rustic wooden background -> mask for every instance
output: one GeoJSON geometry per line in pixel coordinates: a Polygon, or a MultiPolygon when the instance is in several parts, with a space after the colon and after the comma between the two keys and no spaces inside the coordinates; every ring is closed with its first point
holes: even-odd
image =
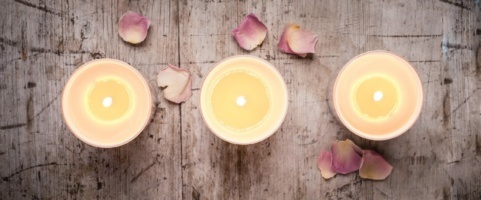
{"type": "Polygon", "coordinates": [[[104,0],[1,0],[0,8],[0,199],[481,199],[481,0],[309,0],[104,0]],[[193,96],[185,104],[177,105],[164,101],[160,90],[155,91],[158,98],[155,117],[149,127],[136,140],[119,148],[107,149],[94,148],[81,142],[68,131],[61,116],[60,95],[68,76],[85,61],[105,57],[119,59],[134,65],[154,86],[157,72],[169,62],[189,69],[193,75],[193,96]],[[411,130],[396,139],[380,142],[368,141],[355,136],[335,120],[328,106],[328,85],[337,72],[349,59],[363,52],[377,49],[392,51],[406,58],[416,67],[424,85],[425,103],[420,118],[411,130]],[[232,145],[215,137],[204,125],[198,108],[199,87],[203,78],[215,62],[227,57],[240,54],[256,55],[273,63],[284,77],[289,89],[290,105],[285,122],[277,133],[261,143],[247,146],[232,145]],[[379,151],[394,167],[393,173],[384,181],[363,180],[355,173],[326,181],[322,179],[316,163],[320,150],[328,147],[333,140],[350,138],[364,148],[379,151]],[[283,26],[292,21],[320,35],[316,54],[306,59],[282,53],[276,48],[283,26]],[[230,34],[245,15],[253,12],[268,26],[268,35],[262,46],[249,53],[241,49],[230,34]],[[151,19],[152,23],[147,40],[136,46],[123,42],[117,34],[118,18],[128,10],[140,12],[151,19]]]}

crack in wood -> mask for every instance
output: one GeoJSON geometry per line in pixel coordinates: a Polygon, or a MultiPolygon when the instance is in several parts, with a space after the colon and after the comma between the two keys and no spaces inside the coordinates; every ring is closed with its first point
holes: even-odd
{"type": "Polygon", "coordinates": [[[447,165],[456,164],[460,163],[462,161],[458,160],[454,160],[456,161],[453,161],[446,163],[447,165]]]}
{"type": "Polygon", "coordinates": [[[410,61],[408,62],[415,63],[438,63],[442,61],[440,60],[420,60],[418,61],[410,61]]]}
{"type": "Polygon", "coordinates": [[[6,130],[11,129],[18,128],[28,125],[25,123],[21,123],[17,124],[9,125],[2,126],[1,125],[0,130],[6,130]]]}
{"type": "Polygon", "coordinates": [[[60,50],[55,50],[49,49],[39,48],[33,47],[29,50],[32,52],[43,53],[53,53],[59,55],[64,53],[64,52],[60,50]]]}
{"type": "Polygon", "coordinates": [[[17,46],[18,42],[16,41],[4,38],[1,38],[0,36],[0,43],[6,44],[10,46],[17,46]]]}
{"type": "Polygon", "coordinates": [[[33,4],[32,3],[21,0],[15,0],[13,1],[24,5],[25,5],[25,6],[33,8],[44,12],[58,16],[62,17],[61,13],[56,12],[52,10],[50,10],[45,7],[43,7],[33,4]]]}
{"type": "Polygon", "coordinates": [[[475,135],[475,153],[477,156],[481,156],[481,143],[478,138],[478,135],[475,135]]]}
{"type": "Polygon", "coordinates": [[[130,182],[131,183],[135,182],[140,176],[151,168],[156,164],[159,162],[156,161],[152,163],[145,168],[143,169],[135,176],[134,177],[130,182]]]}
{"type": "MultiPolygon", "coordinates": [[[[293,56],[281,58],[277,58],[272,56],[266,56],[266,60],[269,61],[273,61],[280,60],[278,61],[293,60],[307,60],[305,59],[309,57],[303,58],[295,55],[291,55],[293,56]]],[[[322,58],[320,55],[319,58],[322,58]]]]}
{"type": "Polygon", "coordinates": [[[370,36],[375,37],[379,37],[396,38],[424,38],[428,37],[426,38],[442,37],[442,34],[429,34],[427,35],[367,35],[370,36]]]}
{"type": "Polygon", "coordinates": [[[449,125],[450,119],[450,113],[449,115],[450,107],[450,94],[448,89],[443,99],[443,126],[446,127],[449,125]]]}
{"type": "Polygon", "coordinates": [[[448,1],[449,0],[438,0],[441,2],[449,4],[462,9],[471,10],[469,7],[461,3],[448,1]]]}
{"type": "Polygon", "coordinates": [[[36,47],[32,47],[30,50],[31,52],[40,53],[53,53],[58,55],[67,54],[91,54],[91,56],[95,59],[104,57],[103,53],[99,52],[94,52],[83,50],[70,50],[64,51],[66,50],[61,50],[57,49],[57,50],[41,48],[36,47]]]}
{"type": "Polygon", "coordinates": [[[455,44],[447,43],[443,43],[441,44],[442,48],[453,49],[470,49],[467,45],[455,44]]]}
{"type": "Polygon", "coordinates": [[[462,102],[452,111],[447,115],[449,117],[462,107],[462,106],[466,104],[468,100],[472,97],[473,94],[477,92],[477,91],[481,89],[481,88],[478,88],[474,90],[469,96],[465,98],[463,102],[462,102]]]}
{"type": "Polygon", "coordinates": [[[21,46],[22,56],[22,60],[24,60],[24,62],[27,58],[27,43],[26,26],[26,22],[22,22],[21,25],[21,46]]]}
{"type": "MultiPolygon", "coordinates": [[[[179,134],[179,140],[180,144],[179,146],[180,158],[181,156],[180,162],[181,166],[178,168],[180,172],[180,181],[182,185],[184,181],[184,174],[182,170],[182,166],[184,162],[182,158],[184,152],[183,135],[183,122],[182,109],[182,105],[179,105],[179,134]]],[[[177,49],[177,60],[179,68],[181,64],[181,57],[182,59],[181,53],[183,53],[181,50],[181,32],[180,21],[181,17],[180,6],[181,5],[180,1],[177,1],[176,9],[177,15],[176,17],[174,14],[174,21],[177,21],[177,49]]],[[[181,184],[180,191],[181,198],[184,194],[184,188],[181,184]]]]}
{"type": "Polygon", "coordinates": [[[30,133],[31,132],[33,123],[34,108],[33,97],[32,91],[30,91],[30,94],[28,98],[26,107],[27,113],[27,129],[30,133]]]}
{"type": "Polygon", "coordinates": [[[480,51],[481,47],[481,41],[475,50],[475,64],[476,68],[475,69],[476,73],[475,73],[478,78],[481,74],[481,49],[480,51]]]}
{"type": "MultiPolygon", "coordinates": [[[[56,166],[60,165],[56,162],[52,162],[52,163],[41,164],[28,167],[17,171],[8,176],[2,177],[3,182],[4,181],[8,181],[7,182],[14,176],[26,171],[37,168],[42,167],[53,166],[51,165],[56,166]]],[[[67,164],[62,164],[65,165],[67,164]]]]}
{"type": "MultiPolygon", "coordinates": [[[[157,115],[157,113],[163,108],[160,108],[158,107],[160,103],[161,102],[155,102],[154,105],[154,110],[153,114],[151,118],[151,122],[150,120],[151,124],[155,119],[157,115]]],[[[164,112],[162,111],[161,111],[162,113],[164,112]]]]}
{"type": "Polygon", "coordinates": [[[376,187],[375,189],[381,194],[383,195],[385,199],[390,199],[390,196],[388,195],[384,192],[378,188],[376,187]]]}
{"type": "Polygon", "coordinates": [[[190,62],[187,64],[209,64],[216,63],[216,61],[210,60],[212,61],[208,61],[194,62],[190,62]]]}
{"type": "Polygon", "coordinates": [[[55,98],[52,100],[45,106],[36,114],[33,117],[29,118],[29,122],[30,121],[37,117],[41,114],[49,107],[60,97],[62,93],[58,93],[60,94],[57,94],[55,98]]]}

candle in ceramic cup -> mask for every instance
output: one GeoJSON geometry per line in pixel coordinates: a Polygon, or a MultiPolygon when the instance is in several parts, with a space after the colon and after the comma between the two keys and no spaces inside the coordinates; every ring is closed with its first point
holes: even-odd
{"type": "Polygon", "coordinates": [[[232,56],[216,64],[206,77],[202,85],[200,97],[200,102],[201,112],[204,120],[209,129],[216,135],[225,141],[236,144],[252,144],[263,140],[269,137],[279,128],[283,121],[287,112],[288,102],[288,95],[286,85],[282,77],[275,67],[268,62],[260,58],[252,56],[232,56]]]}
{"type": "Polygon", "coordinates": [[[339,120],[351,131],[361,137],[373,140],[387,140],[398,136],[405,132],[413,125],[420,114],[423,102],[423,94],[421,82],[416,72],[409,62],[398,56],[386,51],[370,51],[357,56],[348,62],[339,73],[334,83],[332,95],[332,102],[334,110],[339,120]]]}
{"type": "Polygon", "coordinates": [[[112,59],[98,59],[86,63],[79,67],[70,77],[64,88],[62,96],[62,111],[65,122],[74,135],[84,142],[93,146],[107,148],[120,146],[127,143],[135,138],[147,125],[152,114],[153,99],[149,85],[143,77],[136,69],[121,61],[112,59]]]}

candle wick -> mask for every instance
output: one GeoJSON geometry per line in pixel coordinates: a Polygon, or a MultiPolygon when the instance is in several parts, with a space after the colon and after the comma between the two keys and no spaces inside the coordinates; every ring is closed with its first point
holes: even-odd
{"type": "Polygon", "coordinates": [[[103,99],[102,104],[104,107],[110,107],[111,106],[113,101],[111,97],[107,97],[103,99]]]}
{"type": "Polygon", "coordinates": [[[380,91],[376,91],[373,95],[373,100],[377,102],[380,102],[378,101],[382,100],[383,96],[383,93],[380,91]]]}
{"type": "Polygon", "coordinates": [[[237,105],[243,107],[246,103],[246,98],[243,96],[239,96],[236,101],[237,105]]]}

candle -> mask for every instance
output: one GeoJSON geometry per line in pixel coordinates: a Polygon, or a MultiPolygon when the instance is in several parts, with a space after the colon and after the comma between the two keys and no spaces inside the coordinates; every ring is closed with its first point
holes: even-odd
{"type": "Polygon", "coordinates": [[[81,66],[71,75],[64,88],[62,96],[62,110],[64,119],[68,127],[74,135],[84,142],[93,146],[107,148],[120,146],[127,143],[135,138],[145,127],[148,123],[152,114],[153,101],[151,91],[146,81],[136,69],[121,61],[112,59],[98,59],[86,63],[81,66]]]}
{"type": "Polygon", "coordinates": [[[215,135],[228,142],[236,144],[252,144],[263,140],[269,137],[279,128],[283,121],[287,112],[288,100],[287,87],[282,77],[275,67],[268,62],[260,58],[252,56],[232,56],[216,64],[203,81],[200,97],[200,107],[203,118],[207,126],[215,135]]]}
{"type": "Polygon", "coordinates": [[[414,124],[420,113],[423,101],[423,94],[421,82],[414,68],[404,59],[394,54],[384,51],[370,51],[355,57],[344,66],[338,75],[334,83],[332,98],[332,102],[334,110],[339,120],[351,131],[361,137],[373,140],[387,140],[398,136],[405,132],[414,124]]]}

